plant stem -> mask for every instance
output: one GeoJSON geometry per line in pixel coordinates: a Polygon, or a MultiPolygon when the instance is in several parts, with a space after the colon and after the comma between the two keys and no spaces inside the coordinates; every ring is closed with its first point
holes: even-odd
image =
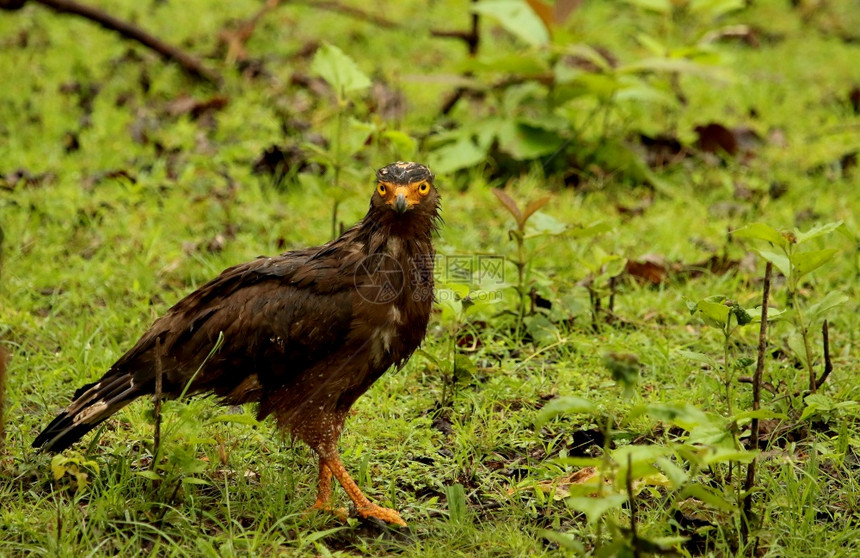
{"type": "MultiPolygon", "coordinates": [[[[757,354],[757,363],[753,378],[753,411],[760,410],[760,403],[761,387],[767,342],[767,323],[772,267],[772,262],[767,262],[765,271],[762,300],[761,321],[757,354]]],[[[747,539],[752,518],[752,490],[755,484],[756,466],[755,457],[748,466],[744,487],[744,497],[742,505],[743,515],[741,526],[741,535],[743,540],[747,539]]],[[[754,448],[758,446],[759,432],[759,420],[755,415],[751,422],[751,440],[754,448]]],[[[750,550],[750,556],[756,556],[756,544],[750,550]]]]}
{"type": "Polygon", "coordinates": [[[526,300],[525,276],[524,271],[526,263],[525,256],[524,237],[524,227],[520,226],[516,237],[517,247],[517,261],[515,262],[518,276],[517,289],[519,296],[519,312],[517,326],[517,337],[519,338],[521,334],[524,321],[526,300]]]}
{"type": "Polygon", "coordinates": [[[809,392],[814,394],[817,389],[816,378],[813,363],[812,353],[809,342],[808,328],[795,295],[794,306],[797,326],[800,332],[803,341],[807,368],[809,376],[809,392]]]}
{"type": "Polygon", "coordinates": [[[728,416],[733,416],[733,407],[731,399],[731,386],[732,380],[730,370],[729,357],[730,359],[730,338],[731,332],[730,328],[731,316],[730,312],[724,331],[724,379],[726,395],[726,399],[728,416]]]}

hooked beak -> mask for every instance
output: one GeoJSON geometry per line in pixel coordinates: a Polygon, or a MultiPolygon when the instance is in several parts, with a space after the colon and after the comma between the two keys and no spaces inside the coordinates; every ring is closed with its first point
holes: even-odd
{"type": "Polygon", "coordinates": [[[399,192],[396,196],[393,206],[396,212],[400,214],[405,213],[409,209],[409,205],[406,200],[405,194],[403,192],[399,192]]]}

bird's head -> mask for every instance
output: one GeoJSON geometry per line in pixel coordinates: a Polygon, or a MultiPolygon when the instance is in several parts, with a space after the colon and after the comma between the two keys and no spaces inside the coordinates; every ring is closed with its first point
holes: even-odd
{"type": "Polygon", "coordinates": [[[428,167],[414,162],[397,162],[379,169],[376,176],[377,180],[376,191],[371,201],[371,207],[378,212],[390,211],[389,215],[393,213],[395,218],[404,218],[413,214],[436,218],[439,201],[439,195],[434,184],[434,176],[428,167]]]}

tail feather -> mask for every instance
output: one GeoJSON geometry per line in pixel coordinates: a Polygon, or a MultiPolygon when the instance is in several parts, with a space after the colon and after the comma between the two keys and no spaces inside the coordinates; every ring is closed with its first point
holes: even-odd
{"type": "Polygon", "coordinates": [[[137,384],[131,374],[117,374],[107,373],[101,380],[78,390],[72,403],[47,426],[35,439],[32,446],[43,451],[58,452],[70,446],[117,411],[124,407],[146,391],[142,385],[137,384]]]}

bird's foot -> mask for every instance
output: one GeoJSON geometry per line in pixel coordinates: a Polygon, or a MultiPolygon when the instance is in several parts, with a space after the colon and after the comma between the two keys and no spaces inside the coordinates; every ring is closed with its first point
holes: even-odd
{"type": "Polygon", "coordinates": [[[382,507],[371,503],[370,505],[356,508],[358,515],[363,518],[373,518],[378,519],[387,523],[404,527],[408,525],[406,523],[401,517],[398,512],[392,509],[382,507]]]}
{"type": "Polygon", "coordinates": [[[348,517],[348,510],[343,507],[335,507],[328,503],[318,500],[303,513],[307,515],[319,512],[324,512],[332,515],[342,521],[346,521],[348,517]]]}

